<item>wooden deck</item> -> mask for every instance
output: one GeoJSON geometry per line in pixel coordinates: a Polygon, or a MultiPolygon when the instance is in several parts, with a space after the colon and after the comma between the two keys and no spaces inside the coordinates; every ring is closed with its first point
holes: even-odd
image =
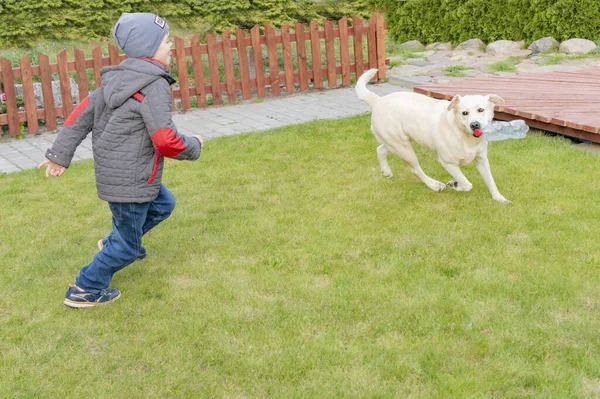
{"type": "Polygon", "coordinates": [[[415,87],[414,91],[436,98],[450,100],[454,95],[481,94],[497,94],[505,100],[506,104],[502,106],[496,106],[495,118],[501,120],[523,119],[530,127],[600,143],[600,69],[589,69],[571,72],[557,72],[500,77],[458,80],[445,84],[415,87]]]}

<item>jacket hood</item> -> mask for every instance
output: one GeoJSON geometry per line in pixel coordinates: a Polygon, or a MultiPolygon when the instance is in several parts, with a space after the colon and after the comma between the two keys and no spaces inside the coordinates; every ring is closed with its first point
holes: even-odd
{"type": "Polygon", "coordinates": [[[120,106],[137,92],[156,80],[164,78],[171,84],[175,82],[173,78],[166,67],[156,61],[143,59],[127,58],[118,65],[105,67],[100,72],[102,80],[104,99],[107,105],[111,108],[116,108],[120,106]]]}

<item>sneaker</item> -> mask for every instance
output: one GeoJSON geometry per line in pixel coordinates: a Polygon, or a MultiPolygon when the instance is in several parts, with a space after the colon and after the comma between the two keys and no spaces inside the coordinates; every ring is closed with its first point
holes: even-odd
{"type": "MultiPolygon", "coordinates": [[[[98,241],[97,245],[98,245],[99,250],[103,250],[102,249],[106,244],[108,240],[108,237],[106,237],[98,241]]],[[[143,246],[142,248],[142,252],[139,253],[136,259],[137,260],[142,260],[146,258],[147,254],[146,250],[143,246]]]]}
{"type": "Polygon", "coordinates": [[[118,289],[112,288],[103,289],[97,294],[89,292],[75,285],[69,285],[65,298],[63,303],[67,306],[75,308],[84,308],[107,304],[113,302],[119,298],[121,294],[118,289]]]}

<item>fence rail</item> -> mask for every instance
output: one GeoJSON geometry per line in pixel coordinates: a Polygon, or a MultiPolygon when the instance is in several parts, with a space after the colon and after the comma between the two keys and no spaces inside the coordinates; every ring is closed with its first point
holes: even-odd
{"type": "MultiPolygon", "coordinates": [[[[350,21],[345,17],[336,22],[324,20],[321,28],[317,20],[312,22],[307,27],[296,21],[293,32],[286,23],[278,32],[270,26],[252,28],[249,33],[237,28],[232,39],[230,31],[224,31],[220,38],[212,33],[206,33],[206,43],[201,43],[199,35],[193,37],[189,46],[185,46],[183,38],[174,37],[173,57],[176,66],[172,70],[178,74],[178,85],[173,88],[173,109],[179,101],[183,110],[191,109],[194,101],[200,107],[215,104],[231,103],[256,97],[264,98],[269,90],[271,96],[280,96],[282,87],[287,94],[316,88],[331,87],[351,84],[352,74],[359,77],[365,69],[379,68],[375,79],[386,78],[383,14],[378,13],[366,21],[354,16],[350,21]],[[325,54],[322,58],[323,42],[325,54]]],[[[116,65],[126,58],[115,45],[108,45],[108,56],[103,56],[101,46],[92,50],[92,58],[86,59],[82,50],[74,49],[74,60],[68,61],[66,49],[57,55],[57,62],[50,64],[48,56],[38,53],[39,65],[31,66],[29,54],[20,60],[20,67],[13,68],[10,61],[0,58],[0,79],[5,95],[6,113],[0,114],[0,127],[8,125],[9,134],[13,136],[20,134],[21,124],[26,125],[29,133],[39,133],[39,120],[44,120],[47,130],[56,130],[58,123],[57,118],[66,118],[75,106],[71,91],[71,79],[76,80],[79,100],[84,99],[92,88],[100,86],[100,71],[103,66],[116,65]],[[53,75],[58,78],[62,105],[57,107],[52,91],[53,75]],[[43,108],[35,107],[34,80],[41,83],[43,108]],[[19,110],[15,86],[21,80],[24,106],[19,110]]]]}

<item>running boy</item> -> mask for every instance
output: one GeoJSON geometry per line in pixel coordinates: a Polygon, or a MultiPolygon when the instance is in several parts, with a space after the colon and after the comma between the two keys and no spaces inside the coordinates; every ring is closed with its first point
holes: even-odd
{"type": "Polygon", "coordinates": [[[46,166],[46,176],[61,176],[69,165],[76,149],[88,133],[92,132],[93,153],[98,196],[108,202],[112,215],[112,232],[98,244],[102,248],[89,264],[81,269],[73,284],[67,289],[64,305],[80,308],[110,303],[121,297],[119,290],[109,287],[113,274],[146,255],[146,250],[142,246],[142,236],[169,216],[175,207],[175,197],[161,182],[163,170],[163,157],[185,160],[195,160],[199,158],[203,141],[201,136],[189,137],[178,133],[172,118],[170,85],[176,82],[167,69],[172,55],[168,24],[157,15],[146,13],[123,13],[113,29],[115,40],[128,58],[118,65],[102,68],[102,84],[78,105],[65,122],[52,147],[46,151],[46,159],[38,167],[46,166]]]}

